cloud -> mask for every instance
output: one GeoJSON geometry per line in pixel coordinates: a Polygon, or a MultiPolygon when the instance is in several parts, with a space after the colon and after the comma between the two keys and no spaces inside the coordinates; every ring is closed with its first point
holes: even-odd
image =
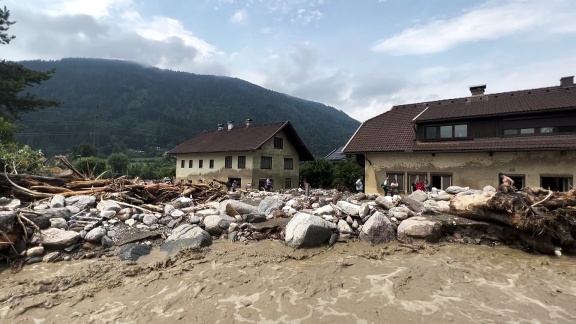
{"type": "Polygon", "coordinates": [[[230,21],[237,24],[245,22],[245,21],[247,18],[247,14],[246,10],[242,9],[237,11],[231,16],[230,21]]]}
{"type": "Polygon", "coordinates": [[[395,55],[413,55],[437,53],[451,49],[461,44],[502,38],[519,33],[536,29],[554,32],[557,25],[563,26],[556,31],[570,32],[576,30],[576,22],[573,18],[576,14],[576,8],[571,0],[552,0],[548,1],[530,0],[519,1],[515,0],[504,1],[489,1],[481,6],[466,12],[459,16],[448,19],[435,19],[424,25],[409,28],[392,37],[376,42],[372,49],[378,52],[383,52],[395,55]],[[562,15],[555,14],[563,11],[562,15]]]}

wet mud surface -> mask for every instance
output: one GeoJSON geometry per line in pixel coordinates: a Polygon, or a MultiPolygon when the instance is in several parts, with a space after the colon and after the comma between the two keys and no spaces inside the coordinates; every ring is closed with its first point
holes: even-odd
{"type": "Polygon", "coordinates": [[[179,255],[168,257],[157,250],[137,262],[121,262],[116,257],[25,266],[19,273],[14,274],[8,269],[0,270],[0,323],[6,323],[315,323],[576,323],[576,258],[536,255],[503,246],[429,245],[417,251],[394,244],[371,246],[360,242],[340,243],[331,248],[294,250],[279,242],[267,241],[246,245],[217,240],[209,249],[182,251],[179,255]]]}

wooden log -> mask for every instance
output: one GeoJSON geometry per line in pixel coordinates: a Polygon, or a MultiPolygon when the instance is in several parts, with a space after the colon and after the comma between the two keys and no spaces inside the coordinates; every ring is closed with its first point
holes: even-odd
{"type": "Polygon", "coordinates": [[[29,188],[32,190],[48,193],[54,193],[56,194],[64,192],[72,192],[72,190],[66,188],[60,187],[49,186],[49,185],[42,186],[38,185],[40,186],[33,186],[29,188]]]}
{"type": "Polygon", "coordinates": [[[101,187],[109,185],[112,182],[109,180],[85,180],[83,181],[72,181],[66,184],[65,187],[73,189],[87,188],[96,187],[101,187]]]}

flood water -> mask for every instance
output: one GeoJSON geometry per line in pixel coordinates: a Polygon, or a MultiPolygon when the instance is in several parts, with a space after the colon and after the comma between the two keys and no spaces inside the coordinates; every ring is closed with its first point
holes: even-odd
{"type": "Polygon", "coordinates": [[[0,323],[308,323],[576,323],[576,258],[535,255],[505,247],[458,245],[430,246],[416,252],[395,244],[374,246],[357,242],[336,244],[333,248],[293,250],[279,242],[267,241],[248,245],[234,244],[217,240],[208,251],[183,253],[177,257],[168,258],[157,251],[143,260],[134,263],[118,261],[114,258],[26,266],[20,273],[12,274],[8,269],[0,273],[0,323]]]}

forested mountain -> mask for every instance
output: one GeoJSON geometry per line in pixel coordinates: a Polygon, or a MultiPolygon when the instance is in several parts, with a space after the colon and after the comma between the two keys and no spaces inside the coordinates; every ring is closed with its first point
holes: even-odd
{"type": "Polygon", "coordinates": [[[232,120],[239,126],[243,126],[246,119],[250,117],[255,125],[289,120],[313,154],[322,156],[345,144],[359,125],[357,121],[335,108],[272,91],[236,78],[194,74],[160,69],[123,61],[96,59],[65,59],[56,61],[25,61],[20,63],[29,68],[44,71],[55,68],[56,72],[51,80],[30,90],[43,98],[61,100],[62,106],[24,114],[19,122],[24,127],[17,136],[18,142],[43,150],[46,156],[68,153],[73,146],[80,144],[89,144],[95,146],[101,154],[134,150],[150,156],[169,150],[187,139],[205,130],[217,129],[217,125],[232,120]]]}

